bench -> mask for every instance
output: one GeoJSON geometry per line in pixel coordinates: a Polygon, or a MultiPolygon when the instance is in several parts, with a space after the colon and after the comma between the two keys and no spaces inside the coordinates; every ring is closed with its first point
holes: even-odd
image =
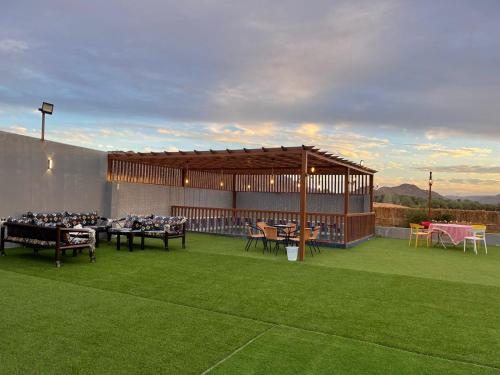
{"type": "Polygon", "coordinates": [[[36,225],[62,224],[64,223],[66,227],[71,227],[80,226],[84,228],[89,228],[95,230],[95,246],[99,248],[100,238],[100,233],[106,233],[111,226],[108,219],[103,217],[100,217],[96,211],[91,211],[89,212],[81,212],[77,213],[73,212],[46,212],[38,213],[28,212],[22,215],[22,217],[17,220],[24,221],[30,221],[36,225]]]}
{"type": "Polygon", "coordinates": [[[91,229],[83,228],[79,229],[75,228],[67,228],[58,224],[54,226],[45,226],[13,222],[4,222],[0,229],[0,255],[5,257],[5,243],[14,243],[33,248],[36,255],[39,249],[55,248],[55,263],[57,267],[61,267],[61,253],[65,253],[66,250],[73,250],[73,256],[77,256],[77,249],[89,248],[89,256],[91,262],[95,262],[95,232],[91,229]]]}
{"type": "Polygon", "coordinates": [[[124,235],[127,239],[129,251],[133,251],[133,240],[135,236],[141,238],[141,249],[144,249],[145,238],[162,239],[165,250],[169,250],[169,240],[177,238],[181,238],[182,248],[185,249],[186,237],[186,218],[182,217],[174,217],[151,215],[146,216],[130,215],[126,215],[128,217],[115,221],[115,228],[109,229],[109,241],[112,234],[117,236],[117,250],[120,250],[120,237],[124,235]]]}

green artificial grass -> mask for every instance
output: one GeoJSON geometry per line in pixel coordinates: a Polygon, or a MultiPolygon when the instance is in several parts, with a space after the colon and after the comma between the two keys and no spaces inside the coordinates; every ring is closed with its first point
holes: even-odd
{"type": "Polygon", "coordinates": [[[408,248],[406,241],[375,239],[352,249],[322,249],[322,253],[301,263],[287,262],[285,255],[263,255],[260,246],[245,253],[243,239],[189,233],[186,250],[180,249],[180,242],[172,241],[170,252],[164,251],[158,240],[148,240],[145,251],[116,251],[114,245],[104,243],[97,251],[97,263],[91,264],[86,256],[67,257],[61,270],[52,265],[52,250],[34,257],[29,249],[7,249],[8,256],[0,260],[0,302],[5,317],[0,322],[0,331],[9,333],[0,337],[0,372],[47,373],[62,372],[85,373],[137,372],[146,373],[200,373],[207,369],[215,373],[448,373],[500,373],[500,274],[500,251],[490,247],[488,255],[465,255],[458,249],[408,248]]]}

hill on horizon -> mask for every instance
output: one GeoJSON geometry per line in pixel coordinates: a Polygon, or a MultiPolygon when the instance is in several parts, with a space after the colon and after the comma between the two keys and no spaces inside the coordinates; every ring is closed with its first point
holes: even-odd
{"type": "MultiPolygon", "coordinates": [[[[428,203],[428,191],[411,184],[403,184],[395,187],[382,187],[375,191],[375,201],[382,203],[389,203],[411,207],[426,207],[428,203]]],[[[500,194],[489,196],[445,196],[433,191],[432,194],[433,207],[438,208],[470,209],[474,210],[500,210],[500,194]]]]}
{"type": "MultiPolygon", "coordinates": [[[[391,187],[387,187],[385,186],[380,188],[375,191],[375,196],[388,195],[401,195],[414,197],[426,199],[428,198],[428,190],[422,189],[415,185],[411,184],[400,184],[402,185],[391,187]]],[[[438,193],[432,190],[432,199],[444,199],[445,197],[438,193]]]]}

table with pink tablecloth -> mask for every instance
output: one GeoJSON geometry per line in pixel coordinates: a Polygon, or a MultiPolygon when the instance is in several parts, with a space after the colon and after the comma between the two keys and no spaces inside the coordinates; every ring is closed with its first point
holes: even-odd
{"type": "Polygon", "coordinates": [[[457,224],[431,223],[429,227],[429,231],[439,231],[444,233],[448,235],[454,245],[457,245],[464,240],[465,237],[471,235],[472,226],[469,225],[457,224]]]}

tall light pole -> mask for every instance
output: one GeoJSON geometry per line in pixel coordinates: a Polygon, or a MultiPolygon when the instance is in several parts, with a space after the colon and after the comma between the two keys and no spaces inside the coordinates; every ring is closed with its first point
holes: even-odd
{"type": "Polygon", "coordinates": [[[430,221],[431,217],[431,212],[432,198],[431,193],[432,195],[432,187],[433,183],[432,176],[432,171],[430,171],[429,176],[429,190],[428,207],[428,218],[430,221]]]}
{"type": "Polygon", "coordinates": [[[54,105],[50,103],[44,102],[43,102],[41,108],[40,106],[39,110],[42,114],[42,125],[41,136],[41,140],[44,141],[45,137],[45,114],[47,114],[52,115],[54,107],[54,105]]]}

